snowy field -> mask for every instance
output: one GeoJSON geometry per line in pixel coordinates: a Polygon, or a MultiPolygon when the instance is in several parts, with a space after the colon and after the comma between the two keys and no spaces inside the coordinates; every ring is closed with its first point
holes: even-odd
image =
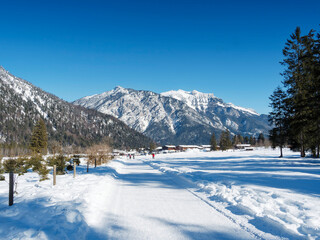
{"type": "Polygon", "coordinates": [[[7,207],[8,183],[0,180],[0,239],[320,239],[320,160],[298,157],[298,153],[285,151],[285,158],[278,159],[278,151],[261,149],[249,152],[240,151],[220,152],[192,152],[157,155],[153,161],[150,156],[137,157],[133,159],[119,158],[104,166],[100,166],[86,174],[85,164],[77,168],[78,175],[74,180],[72,174],[57,176],[57,185],[52,187],[52,179],[40,183],[37,174],[28,173],[18,178],[18,188],[14,206],[7,207]]]}

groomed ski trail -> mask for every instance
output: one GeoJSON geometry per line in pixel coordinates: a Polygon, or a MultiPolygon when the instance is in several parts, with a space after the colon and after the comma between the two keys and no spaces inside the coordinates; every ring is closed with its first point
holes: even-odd
{"type": "Polygon", "coordinates": [[[105,217],[102,231],[107,231],[108,239],[257,239],[256,235],[245,230],[225,216],[217,211],[201,199],[180,184],[175,181],[169,176],[153,168],[139,159],[121,159],[113,161],[113,166],[117,171],[110,195],[106,204],[101,203],[104,210],[105,217]]]}

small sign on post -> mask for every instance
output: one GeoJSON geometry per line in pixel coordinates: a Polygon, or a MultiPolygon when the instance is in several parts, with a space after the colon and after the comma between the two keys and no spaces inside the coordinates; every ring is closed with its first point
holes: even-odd
{"type": "Polygon", "coordinates": [[[13,204],[13,199],[14,195],[13,197],[14,191],[14,174],[15,173],[11,172],[9,174],[9,206],[12,206],[13,204]]]}
{"type": "Polygon", "coordinates": [[[53,185],[56,185],[56,165],[54,165],[53,168],[53,185]]]}
{"type": "Polygon", "coordinates": [[[76,175],[76,162],[74,160],[73,165],[74,163],[73,176],[75,179],[76,175]]]}

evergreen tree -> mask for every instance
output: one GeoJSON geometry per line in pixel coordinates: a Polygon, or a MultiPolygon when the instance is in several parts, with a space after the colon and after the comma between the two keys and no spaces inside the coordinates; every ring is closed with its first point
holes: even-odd
{"type": "Polygon", "coordinates": [[[239,135],[234,135],[232,141],[232,145],[234,145],[234,146],[238,144],[241,144],[243,140],[243,137],[242,136],[238,134],[239,135]]]}
{"type": "Polygon", "coordinates": [[[319,157],[320,133],[320,34],[317,34],[317,40],[315,37],[315,33],[312,29],[307,36],[303,36],[303,42],[305,50],[302,65],[303,63],[304,77],[306,83],[304,87],[307,93],[306,96],[307,100],[305,109],[307,121],[306,125],[308,138],[306,142],[309,148],[312,152],[314,157],[319,157]]]}
{"type": "Polygon", "coordinates": [[[287,131],[286,130],[287,117],[286,100],[286,95],[280,87],[278,87],[269,98],[271,101],[270,106],[272,110],[269,114],[269,121],[273,128],[270,132],[270,136],[269,137],[272,143],[273,148],[274,147],[279,146],[280,148],[280,157],[283,157],[283,153],[282,149],[286,142],[287,131]]]}
{"type": "Polygon", "coordinates": [[[255,145],[253,136],[250,136],[249,140],[249,144],[253,146],[254,145],[255,145]]]}
{"type": "Polygon", "coordinates": [[[52,166],[56,165],[56,171],[57,175],[61,175],[65,174],[66,163],[67,159],[63,154],[58,154],[60,155],[54,156],[47,158],[48,165],[54,167],[52,166]]]}
{"type": "Polygon", "coordinates": [[[261,132],[258,137],[258,144],[261,146],[263,146],[265,142],[265,138],[263,134],[261,132]]]}
{"type": "Polygon", "coordinates": [[[42,154],[46,154],[47,152],[47,140],[48,142],[47,132],[46,128],[45,123],[42,119],[40,119],[35,126],[33,130],[30,142],[30,148],[33,153],[42,154]]]}
{"type": "Polygon", "coordinates": [[[247,136],[244,137],[244,142],[245,144],[249,144],[249,137],[247,136]]]}
{"type": "Polygon", "coordinates": [[[257,140],[256,137],[253,137],[253,145],[256,145],[257,144],[257,140]]]}
{"type": "Polygon", "coordinates": [[[241,137],[240,133],[238,136],[237,134],[239,141],[239,143],[242,144],[244,143],[244,139],[242,135],[241,137]]]}
{"type": "Polygon", "coordinates": [[[320,33],[316,35],[314,30],[309,31],[308,35],[302,36],[298,26],[287,42],[283,51],[284,59],[281,65],[285,66],[285,71],[281,74],[284,78],[283,83],[286,91],[282,93],[277,88],[270,98],[273,111],[269,118],[274,127],[270,133],[270,137],[273,146],[278,146],[283,144],[284,140],[282,131],[285,131],[286,137],[292,149],[300,149],[301,157],[305,157],[305,150],[311,150],[314,156],[319,157],[320,133],[320,33]],[[283,124],[281,116],[279,119],[279,111],[286,116],[283,124]],[[283,105],[282,110],[279,110],[279,101],[283,105]],[[284,101],[280,95],[286,95],[284,101]]]}
{"type": "Polygon", "coordinates": [[[149,148],[150,148],[150,152],[153,152],[156,148],[156,144],[153,142],[151,142],[149,148]]]}
{"type": "Polygon", "coordinates": [[[232,143],[230,138],[230,134],[229,130],[226,130],[222,132],[220,138],[220,149],[223,150],[221,151],[226,150],[232,147],[232,143]]]}
{"type": "Polygon", "coordinates": [[[213,133],[210,140],[211,150],[212,151],[216,151],[217,150],[217,146],[216,139],[214,131],[213,133]]]}
{"type": "Polygon", "coordinates": [[[293,138],[299,145],[301,154],[301,158],[305,156],[306,135],[307,131],[307,113],[306,109],[307,105],[307,99],[306,82],[305,73],[303,67],[304,54],[305,50],[300,28],[297,27],[294,34],[291,35],[289,41],[288,39],[286,43],[283,51],[284,59],[282,63],[286,68],[282,75],[284,78],[283,85],[287,88],[288,102],[288,107],[290,130],[290,134],[293,138]]]}

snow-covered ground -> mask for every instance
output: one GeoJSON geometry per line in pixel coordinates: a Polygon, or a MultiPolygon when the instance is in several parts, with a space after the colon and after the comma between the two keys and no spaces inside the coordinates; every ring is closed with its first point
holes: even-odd
{"type": "Polygon", "coordinates": [[[250,152],[192,152],[157,155],[153,161],[150,156],[137,157],[133,159],[119,158],[104,166],[100,166],[87,172],[84,164],[77,168],[78,175],[75,179],[69,174],[57,177],[57,185],[52,187],[52,179],[39,183],[36,173],[28,173],[18,178],[18,193],[15,197],[15,205],[7,207],[8,183],[0,180],[0,239],[320,239],[320,160],[299,158],[297,153],[285,151],[285,158],[278,159],[278,151],[262,149],[250,152]]]}

